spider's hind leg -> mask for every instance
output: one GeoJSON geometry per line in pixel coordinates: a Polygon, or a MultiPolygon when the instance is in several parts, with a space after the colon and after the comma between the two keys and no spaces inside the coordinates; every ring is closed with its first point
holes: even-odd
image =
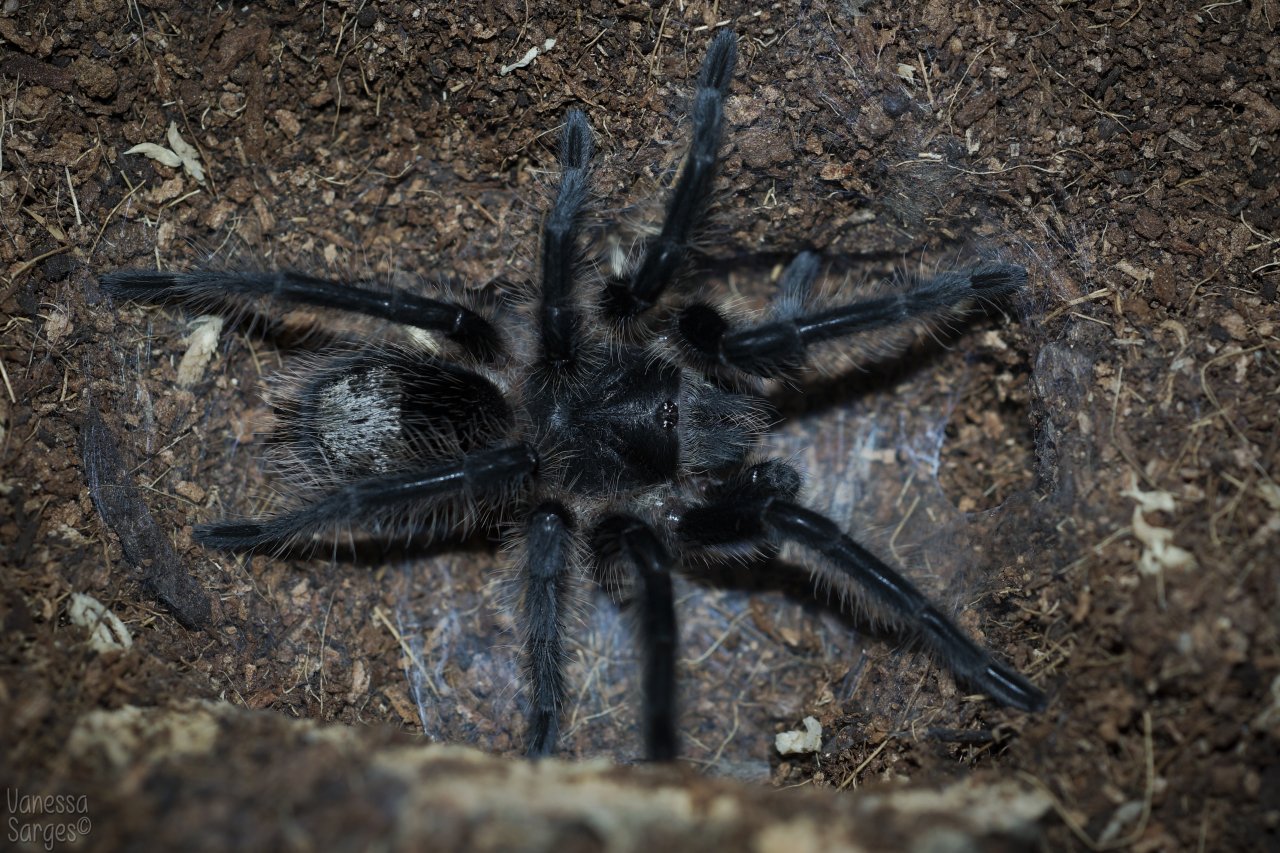
{"type": "Polygon", "coordinates": [[[620,561],[632,571],[638,584],[639,600],[639,635],[643,656],[643,723],[647,758],[652,761],[672,761],[678,754],[678,729],[676,691],[676,663],[678,634],[671,577],[673,559],[652,528],[639,519],[629,515],[612,515],[604,519],[596,528],[594,542],[597,553],[603,561],[620,561]]]}
{"type": "Polygon", "coordinates": [[[839,573],[877,606],[915,636],[949,668],[959,682],[983,692],[1002,705],[1028,712],[1043,711],[1047,697],[1025,677],[970,639],[902,575],[843,533],[831,519],[793,502],[800,476],[782,462],[771,460],[751,468],[725,486],[705,504],[686,511],[677,531],[684,542],[693,548],[719,548],[758,542],[767,537],[793,541],[824,556],[839,573]]]}
{"type": "Polygon", "coordinates": [[[231,519],[199,525],[195,529],[195,539],[207,547],[237,551],[271,547],[281,547],[342,524],[379,523],[390,515],[429,502],[469,495],[501,493],[537,471],[539,458],[531,446],[522,443],[468,453],[460,459],[347,482],[316,500],[292,511],[266,518],[231,519]]]}
{"type": "Polygon", "coordinates": [[[558,504],[546,503],[535,509],[528,522],[525,560],[522,568],[525,663],[530,687],[530,704],[525,753],[531,757],[550,755],[555,751],[559,730],[559,716],[566,695],[564,633],[564,612],[569,594],[568,576],[573,536],[567,511],[558,504]]]}
{"type": "MultiPolygon", "coordinates": [[[[521,570],[523,589],[522,609],[526,668],[530,685],[530,703],[525,753],[532,758],[554,753],[559,732],[559,716],[565,697],[564,613],[569,596],[569,566],[572,558],[573,534],[567,511],[557,503],[543,503],[530,516],[524,564],[521,570]]],[[[614,515],[606,517],[596,528],[592,540],[597,557],[604,562],[621,562],[634,573],[639,592],[639,638],[643,648],[643,719],[647,759],[657,761],[674,760],[678,750],[675,679],[677,632],[671,577],[672,558],[649,525],[631,516],[614,515]]]]}

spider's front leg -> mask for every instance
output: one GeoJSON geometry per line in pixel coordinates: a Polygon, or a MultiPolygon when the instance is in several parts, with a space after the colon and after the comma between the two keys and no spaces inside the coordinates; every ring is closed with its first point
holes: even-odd
{"type": "Polygon", "coordinates": [[[825,556],[847,582],[851,582],[884,612],[921,640],[950,669],[959,682],[983,692],[998,703],[1027,712],[1038,712],[1046,706],[1046,696],[1021,674],[975,643],[935,607],[911,582],[841,531],[833,521],[794,502],[801,481],[798,473],[781,461],[771,460],[748,469],[717,492],[706,504],[685,511],[677,532],[683,541],[695,548],[731,548],[754,544],[770,538],[794,541],[825,556]]]}
{"type": "Polygon", "coordinates": [[[203,271],[187,273],[137,270],[122,270],[99,277],[100,285],[114,296],[153,303],[173,300],[197,303],[229,297],[262,297],[334,309],[389,321],[442,334],[479,361],[492,361],[502,352],[502,346],[498,334],[488,320],[467,308],[455,303],[424,297],[399,288],[369,289],[304,274],[286,271],[203,271]]]}
{"type": "Polygon", "coordinates": [[[580,340],[579,318],[572,294],[578,251],[577,240],[581,217],[588,190],[589,168],[593,147],[590,128],[584,114],[578,110],[571,110],[567,115],[560,143],[559,159],[562,173],[556,198],[545,222],[542,243],[542,291],[539,311],[542,357],[554,368],[561,372],[571,369],[576,362],[580,340]]]}
{"type": "MultiPolygon", "coordinates": [[[[976,302],[993,302],[1019,291],[1026,283],[1026,269],[1013,264],[989,263],[966,270],[949,271],[933,277],[912,280],[902,291],[810,313],[792,310],[775,320],[758,325],[734,327],[717,309],[705,304],[692,304],[681,311],[676,329],[683,346],[692,357],[708,365],[731,367],[758,377],[781,377],[807,364],[811,348],[820,344],[897,325],[942,318],[976,302]]],[[[781,290],[806,295],[819,271],[818,256],[807,252],[797,255],[782,276],[781,290]]],[[[791,301],[803,303],[803,296],[791,301]]]]}
{"type": "Polygon", "coordinates": [[[642,259],[628,279],[612,281],[605,287],[603,309],[613,320],[623,322],[633,319],[652,307],[677,275],[687,255],[691,238],[699,219],[707,205],[714,179],[722,135],[724,104],[737,56],[736,35],[723,29],[712,41],[699,73],[692,112],[693,136],[690,150],[669,199],[660,234],[646,244],[642,259]]]}

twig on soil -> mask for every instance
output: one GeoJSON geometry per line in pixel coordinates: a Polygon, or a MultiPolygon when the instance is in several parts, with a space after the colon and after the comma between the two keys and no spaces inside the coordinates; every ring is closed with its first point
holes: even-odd
{"type": "MultiPolygon", "coordinates": [[[[722,740],[719,746],[708,762],[706,766],[713,767],[719,763],[725,749],[736,735],[739,729],[740,721],[739,712],[740,706],[740,702],[735,702],[733,706],[733,725],[722,740]]],[[[753,683],[754,672],[743,682],[748,685],[753,683]]]]}
{"type": "MultiPolygon", "coordinates": [[[[1134,20],[1142,10],[1143,4],[1141,0],[1139,0],[1137,7],[1133,13],[1123,22],[1116,26],[1116,29],[1122,29],[1134,20]]],[[[1234,0],[1234,2],[1240,2],[1240,0],[1234,0]]],[[[1218,4],[1221,5],[1229,5],[1227,4],[1218,4]]]]}
{"type": "Polygon", "coordinates": [[[64,165],[64,171],[71,198],[76,219],[77,226],[83,225],[82,217],[74,187],[69,170],[68,166],[64,165]]]}
{"type": "Polygon", "coordinates": [[[656,78],[658,62],[659,62],[665,26],[667,21],[670,9],[670,2],[666,2],[663,8],[663,15],[657,32],[655,38],[653,51],[650,55],[649,79],[651,83],[656,78]]]}
{"type": "MultiPolygon", "coordinates": [[[[1230,358],[1247,355],[1260,349],[1266,348],[1267,344],[1263,343],[1245,349],[1223,353],[1205,362],[1200,371],[1200,378],[1202,389],[1214,407],[1216,412],[1243,443],[1249,448],[1255,445],[1232,420],[1212,390],[1207,381],[1207,371],[1214,363],[1230,358]]],[[[1275,486],[1275,482],[1256,456],[1252,461],[1253,466],[1265,481],[1275,486]]]]}
{"type": "Polygon", "coordinates": [[[988,50],[992,49],[992,45],[986,45],[975,53],[972,59],[967,65],[963,74],[953,89],[952,94],[947,99],[947,106],[942,120],[950,127],[954,118],[954,107],[956,99],[959,96],[961,88],[968,79],[973,67],[984,53],[988,50]]]}
{"type": "Polygon", "coordinates": [[[918,66],[921,72],[921,76],[925,86],[926,97],[931,109],[936,111],[928,70],[925,64],[922,53],[917,51],[918,66]]]}
{"type": "Polygon", "coordinates": [[[567,70],[571,71],[577,68],[583,58],[587,55],[600,39],[608,30],[602,27],[596,35],[584,45],[577,58],[574,62],[567,70]]]}
{"type": "Polygon", "coordinates": [[[9,397],[11,403],[16,403],[17,401],[9,376],[2,360],[0,360],[0,375],[3,379],[3,382],[9,397]]]}
{"type": "Polygon", "coordinates": [[[1042,323],[1048,323],[1064,312],[1071,308],[1083,303],[1106,297],[1111,293],[1110,288],[1101,288],[1067,302],[1055,309],[1043,318],[1042,323]]]}
{"type": "Polygon", "coordinates": [[[702,663],[713,654],[716,650],[729,636],[732,632],[747,616],[749,612],[745,610],[733,618],[725,629],[707,649],[700,655],[696,658],[686,658],[681,661],[682,665],[689,666],[696,666],[702,663]]]}
{"type": "MultiPolygon", "coordinates": [[[[1062,169],[1053,169],[1029,163],[1021,163],[995,169],[983,170],[977,170],[967,169],[949,164],[944,164],[953,171],[972,176],[985,176],[1002,174],[1022,169],[1028,169],[1050,175],[1057,175],[1062,174],[1062,169]]],[[[920,161],[903,161],[907,163],[912,163],[920,161]]]]}
{"type": "MultiPolygon", "coordinates": [[[[37,264],[52,256],[57,255],[75,248],[73,244],[67,244],[41,254],[18,265],[14,272],[9,278],[8,283],[12,286],[18,278],[37,264]]],[[[8,296],[7,290],[3,296],[8,296]]]]}
{"type": "MultiPolygon", "coordinates": [[[[427,672],[425,665],[409,645],[403,635],[387,616],[381,607],[375,607],[374,614],[384,625],[396,640],[401,649],[409,659],[412,666],[423,673],[427,672]]],[[[428,687],[437,699],[441,698],[430,678],[425,680],[428,687]]]]}
{"type": "Polygon", "coordinates": [[[886,737],[877,748],[846,777],[837,788],[837,790],[844,790],[852,784],[856,784],[856,779],[883,750],[893,741],[893,737],[886,737]]]}
{"type": "Polygon", "coordinates": [[[147,184],[143,182],[134,187],[133,186],[112,209],[104,219],[99,231],[94,240],[87,255],[87,258],[92,258],[99,242],[104,233],[107,226],[119,209],[139,190],[147,184]]]}

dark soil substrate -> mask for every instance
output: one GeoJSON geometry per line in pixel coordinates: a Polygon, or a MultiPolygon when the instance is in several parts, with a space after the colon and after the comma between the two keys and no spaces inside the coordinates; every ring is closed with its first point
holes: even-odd
{"type": "MultiPolygon", "coordinates": [[[[228,326],[193,383],[178,383],[189,334],[187,311],[113,302],[96,277],[117,267],[288,266],[334,275],[451,282],[480,300],[534,275],[538,225],[554,184],[556,131],[570,106],[586,110],[597,136],[593,234],[628,237],[656,215],[684,149],[687,96],[712,27],[730,26],[742,37],[717,202],[696,262],[715,286],[758,302],[780,263],[807,246],[827,255],[826,287],[849,292],[892,269],[929,270],[995,256],[1029,268],[1026,295],[920,341],[889,363],[834,371],[778,398],[784,418],[771,449],[809,471],[806,499],[915,576],[967,629],[1031,676],[1052,698],[1045,714],[1019,715],[967,697],[933,664],[808,591],[803,556],[681,581],[683,753],[700,772],[763,784],[856,790],[894,779],[935,787],[980,768],[981,779],[1015,782],[1050,805],[1039,825],[1050,848],[1273,849],[1280,845],[1280,636],[1277,632],[1280,399],[1280,8],[1274,0],[1211,4],[801,3],[572,4],[345,2],[215,4],[78,2],[5,4],[0,15],[0,614],[5,652],[0,668],[1,782],[22,792],[86,794],[100,844],[139,838],[129,807],[165,787],[155,763],[94,765],[69,746],[94,712],[218,699],[269,715],[346,723],[381,744],[387,727],[516,756],[523,728],[519,657],[503,595],[504,556],[483,540],[428,556],[377,552],[335,559],[238,559],[193,545],[192,524],[263,507],[273,482],[257,462],[270,413],[264,380],[316,345],[305,310],[228,326]],[[133,640],[128,651],[94,651],[77,596],[89,596],[120,619],[133,640]],[[171,123],[207,178],[126,151],[143,142],[168,147],[171,123]],[[811,715],[824,729],[821,753],[781,758],[772,742],[811,715]]],[[[565,757],[638,757],[636,663],[625,615],[601,592],[574,632],[573,695],[562,738],[565,757]]],[[[265,724],[233,739],[222,761],[248,779],[298,746],[265,724]]],[[[218,775],[198,795],[218,802],[218,775]]]]}

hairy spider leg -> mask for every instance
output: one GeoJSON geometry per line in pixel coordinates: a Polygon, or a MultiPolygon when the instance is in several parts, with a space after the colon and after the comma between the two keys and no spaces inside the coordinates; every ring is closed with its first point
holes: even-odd
{"type": "MultiPolygon", "coordinates": [[[[713,307],[699,302],[682,310],[676,326],[685,349],[697,359],[715,365],[732,367],[755,376],[779,378],[806,365],[809,347],[816,344],[942,314],[972,300],[996,301],[1021,289],[1027,280],[1025,268],[1013,264],[989,263],[967,270],[945,272],[936,276],[915,280],[905,291],[812,313],[751,326],[734,327],[713,307]]],[[[783,274],[788,286],[798,287],[818,274],[818,256],[805,252],[796,257],[783,274]]]]}
{"type": "Polygon", "coordinates": [[[537,507],[530,517],[527,528],[526,559],[522,568],[525,663],[530,690],[530,707],[527,725],[526,754],[531,757],[551,755],[555,750],[559,732],[559,717],[567,692],[565,671],[566,653],[562,638],[565,630],[564,614],[570,592],[568,568],[573,536],[568,512],[558,503],[547,502],[537,507]]]}
{"type": "Polygon", "coordinates": [[[934,652],[961,683],[977,689],[1001,704],[1027,712],[1041,712],[1046,705],[1045,695],[1022,675],[973,642],[929,601],[911,582],[845,534],[831,520],[792,501],[800,478],[795,471],[784,487],[773,486],[770,482],[786,464],[772,459],[747,471],[746,475],[729,484],[707,504],[687,510],[679,525],[679,535],[689,544],[708,548],[762,540],[771,535],[798,543],[827,557],[832,564],[934,652]]]}
{"type": "MultiPolygon", "coordinates": [[[[534,509],[527,522],[526,555],[522,567],[525,664],[530,700],[527,723],[526,754],[532,758],[554,753],[559,735],[559,717],[567,692],[565,669],[564,614],[570,592],[569,560],[573,542],[571,516],[561,504],[547,501],[534,509]]],[[[583,111],[569,110],[560,139],[559,156],[561,175],[556,197],[543,225],[541,300],[538,311],[541,358],[557,377],[575,369],[579,353],[580,325],[572,290],[579,259],[578,234],[589,187],[589,171],[593,148],[591,130],[583,111]]]]}
{"type": "Polygon", "coordinates": [[[368,289],[304,274],[285,271],[174,272],[127,270],[102,275],[98,281],[106,291],[118,297],[154,302],[170,299],[188,301],[232,295],[275,298],[303,304],[325,307],[390,321],[443,334],[473,357],[486,362],[494,360],[502,351],[501,341],[493,326],[482,316],[461,305],[418,295],[399,288],[368,289]]]}
{"type": "Polygon", "coordinates": [[[542,299],[540,307],[542,357],[556,369],[564,370],[576,362],[579,339],[578,315],[571,295],[579,253],[577,239],[583,207],[588,193],[589,164],[593,151],[591,131],[585,116],[580,110],[571,110],[567,115],[560,143],[559,160],[562,172],[556,198],[544,224],[542,246],[542,299]]]}
{"type": "MultiPolygon", "coordinates": [[[[558,717],[566,693],[562,615],[568,591],[566,565],[573,539],[566,511],[556,503],[541,504],[529,521],[524,583],[526,669],[530,683],[530,704],[526,750],[529,756],[549,755],[556,748],[558,717]]],[[[631,516],[613,515],[597,526],[595,540],[599,557],[623,561],[637,579],[641,595],[640,639],[645,655],[643,686],[646,754],[650,760],[672,760],[677,752],[675,709],[675,654],[677,635],[670,572],[672,559],[651,529],[631,516]]],[[[561,182],[544,227],[542,247],[542,300],[539,308],[542,354],[545,361],[559,375],[576,367],[579,343],[578,319],[572,295],[577,254],[577,234],[586,193],[592,147],[589,125],[580,110],[568,113],[560,145],[561,182]]],[[[645,378],[657,377],[659,372],[644,372],[645,378]]],[[[597,387],[594,393],[610,396],[597,387]]]]}
{"type": "Polygon", "coordinates": [[[604,309],[614,320],[622,322],[635,318],[653,306],[677,274],[687,255],[691,236],[708,200],[715,175],[722,135],[724,102],[737,56],[737,38],[730,30],[721,30],[711,42],[699,73],[692,112],[692,145],[669,199],[660,234],[645,246],[642,259],[627,281],[615,280],[605,286],[604,309]]]}
{"type": "Polygon", "coordinates": [[[674,560],[652,528],[638,518],[620,514],[607,517],[598,525],[594,537],[597,552],[606,560],[619,559],[630,566],[639,582],[639,637],[644,656],[642,684],[643,722],[647,759],[653,761],[672,761],[678,754],[676,695],[676,661],[678,634],[671,575],[674,560]]]}
{"type": "Polygon", "coordinates": [[[430,499],[467,493],[480,494],[501,490],[536,472],[539,460],[535,450],[526,443],[480,450],[467,454],[459,461],[423,467],[402,473],[380,475],[350,482],[330,492],[318,500],[296,510],[268,518],[232,519],[196,526],[195,539],[205,546],[227,550],[247,550],[269,545],[282,545],[294,539],[342,523],[368,521],[380,513],[430,499]]]}

